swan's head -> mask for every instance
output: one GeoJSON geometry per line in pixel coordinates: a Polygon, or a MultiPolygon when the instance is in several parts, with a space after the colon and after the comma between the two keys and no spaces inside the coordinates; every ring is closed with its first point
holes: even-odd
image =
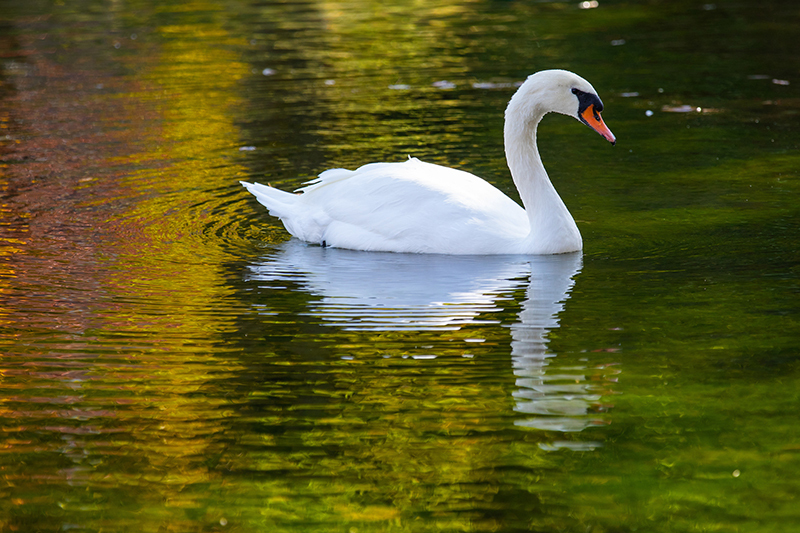
{"type": "Polygon", "coordinates": [[[565,70],[544,70],[531,75],[512,98],[507,111],[507,116],[512,113],[520,113],[529,120],[539,120],[541,116],[549,112],[555,112],[571,116],[587,125],[613,144],[615,144],[615,137],[605,124],[600,114],[603,109],[603,104],[594,88],[584,78],[565,70]]]}

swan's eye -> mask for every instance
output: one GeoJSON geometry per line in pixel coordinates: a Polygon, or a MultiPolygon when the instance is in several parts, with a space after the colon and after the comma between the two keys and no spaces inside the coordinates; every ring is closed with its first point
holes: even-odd
{"type": "Polygon", "coordinates": [[[577,95],[582,92],[576,88],[572,88],[571,90],[572,94],[577,95]]]}

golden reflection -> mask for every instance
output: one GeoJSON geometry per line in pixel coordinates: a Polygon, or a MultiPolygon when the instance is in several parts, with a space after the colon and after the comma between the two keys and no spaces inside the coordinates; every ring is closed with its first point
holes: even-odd
{"type": "MultiPolygon", "coordinates": [[[[211,21],[163,25],[154,28],[160,46],[149,56],[129,58],[144,91],[119,95],[119,99],[137,99],[148,114],[142,133],[141,151],[122,158],[119,164],[143,167],[124,176],[120,183],[133,201],[124,214],[108,222],[115,240],[105,245],[117,251],[108,261],[106,288],[121,305],[111,306],[103,316],[105,328],[151,336],[152,348],[136,358],[142,370],[136,373],[124,372],[128,391],[146,397],[149,390],[158,401],[142,401],[141,409],[152,409],[152,419],[144,428],[140,449],[145,452],[149,466],[147,481],[162,485],[167,507],[197,507],[197,501],[179,490],[186,485],[206,482],[214,477],[198,458],[216,454],[209,425],[220,416],[217,401],[203,402],[203,392],[209,382],[242,369],[237,365],[225,365],[224,374],[217,373],[214,338],[236,329],[230,317],[213,314],[213,306],[231,296],[223,280],[216,247],[221,243],[202,238],[207,219],[204,209],[211,191],[235,182],[240,169],[234,165],[219,167],[218,155],[234,150],[239,134],[231,119],[243,102],[237,91],[237,82],[250,71],[235,50],[243,41],[224,30],[224,13],[208,2],[184,2],[179,9],[189,17],[196,12],[211,13],[211,21]],[[150,162],[160,164],[155,171],[150,162]]],[[[133,423],[138,423],[139,411],[131,412],[133,423]]]]}
{"type": "MultiPolygon", "coordinates": [[[[77,485],[113,485],[138,489],[144,483],[154,489],[153,500],[175,507],[194,504],[180,492],[186,486],[215,478],[200,458],[218,453],[213,442],[214,421],[225,417],[219,401],[204,398],[209,384],[241,371],[240,365],[216,358],[220,335],[236,330],[231,317],[214,313],[216,303],[230,297],[220,267],[218,241],[203,238],[209,191],[235,183],[239,168],[210,162],[237,145],[238,130],[232,123],[231,108],[242,104],[236,89],[239,78],[250,72],[235,50],[242,38],[228,36],[222,15],[206,23],[177,23],[154,27],[148,39],[126,40],[124,46],[139,49],[135,55],[95,50],[70,55],[60,64],[38,51],[39,39],[22,40],[33,77],[18,77],[13,110],[25,119],[26,141],[14,148],[13,157],[26,162],[3,170],[1,186],[14,183],[14,204],[0,207],[1,293],[6,291],[11,277],[24,291],[12,299],[12,309],[0,311],[4,322],[12,311],[15,329],[23,336],[12,347],[15,355],[25,357],[26,367],[3,377],[5,390],[20,384],[20,395],[4,401],[3,413],[55,436],[63,465],[46,475],[77,485]],[[113,470],[105,465],[106,452],[140,468],[113,470]],[[14,235],[29,217],[37,226],[28,239],[14,235]],[[120,64],[136,76],[118,76],[120,64]],[[98,442],[97,434],[109,434],[107,442],[98,442]],[[106,63],[100,53],[114,56],[106,63]]],[[[199,11],[223,13],[208,2],[183,3],[187,18],[199,11]]],[[[62,509],[87,509],[85,503],[67,502],[62,509]]]]}

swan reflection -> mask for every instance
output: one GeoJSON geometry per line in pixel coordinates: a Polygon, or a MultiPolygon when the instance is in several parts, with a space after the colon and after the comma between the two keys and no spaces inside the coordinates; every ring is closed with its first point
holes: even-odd
{"type": "Polygon", "coordinates": [[[348,330],[456,330],[467,324],[497,323],[484,315],[500,310],[498,302],[509,298],[509,292],[527,285],[531,269],[530,259],[523,256],[452,256],[432,254],[405,254],[353,251],[315,246],[292,240],[284,244],[275,255],[252,267],[251,279],[262,282],[296,283],[306,291],[319,297],[310,313],[330,324],[348,330]]]}
{"type": "MultiPolygon", "coordinates": [[[[490,315],[502,310],[514,291],[524,289],[526,296],[516,322],[510,326],[512,366],[515,377],[514,410],[524,416],[514,423],[519,427],[566,433],[576,432],[604,421],[590,413],[604,393],[588,380],[587,373],[597,374],[597,370],[582,366],[548,368],[556,354],[549,351],[547,333],[559,327],[558,315],[563,309],[582,263],[581,253],[543,256],[462,256],[371,253],[318,247],[291,240],[251,268],[249,280],[273,288],[283,288],[289,283],[320,298],[309,303],[308,313],[330,325],[349,330],[454,330],[470,324],[500,323],[490,315]]],[[[591,449],[596,443],[565,441],[542,446],[547,449],[568,448],[591,449]]]]}
{"type": "MultiPolygon", "coordinates": [[[[559,327],[558,315],[562,310],[580,267],[580,261],[576,260],[571,264],[565,262],[556,268],[534,269],[519,316],[519,322],[511,326],[512,363],[517,389],[514,393],[516,411],[530,416],[514,422],[519,426],[564,432],[578,432],[592,425],[604,424],[603,420],[590,414],[592,408],[602,397],[597,386],[587,379],[586,373],[595,371],[585,366],[560,367],[557,372],[548,371],[549,361],[557,355],[547,349],[547,333],[559,327]]],[[[597,447],[598,443],[562,441],[548,445],[548,449],[556,449],[560,447],[585,450],[597,447]]]]}

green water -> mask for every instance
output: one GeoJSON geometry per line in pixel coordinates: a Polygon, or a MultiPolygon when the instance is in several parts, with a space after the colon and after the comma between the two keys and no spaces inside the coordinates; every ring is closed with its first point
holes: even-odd
{"type": "Polygon", "coordinates": [[[793,1],[603,1],[587,10],[577,2],[129,2],[0,2],[0,531],[471,532],[800,532],[800,446],[799,223],[800,63],[796,50],[800,11],[793,1]],[[613,148],[584,126],[563,116],[547,116],[538,132],[543,161],[584,236],[584,253],[552,257],[426,257],[323,249],[295,242],[237,183],[244,178],[292,189],[324,169],[413,156],[477,173],[516,198],[503,156],[501,116],[517,82],[543,68],[570,68],[590,80],[604,101],[604,119],[619,140],[613,148]]]}

